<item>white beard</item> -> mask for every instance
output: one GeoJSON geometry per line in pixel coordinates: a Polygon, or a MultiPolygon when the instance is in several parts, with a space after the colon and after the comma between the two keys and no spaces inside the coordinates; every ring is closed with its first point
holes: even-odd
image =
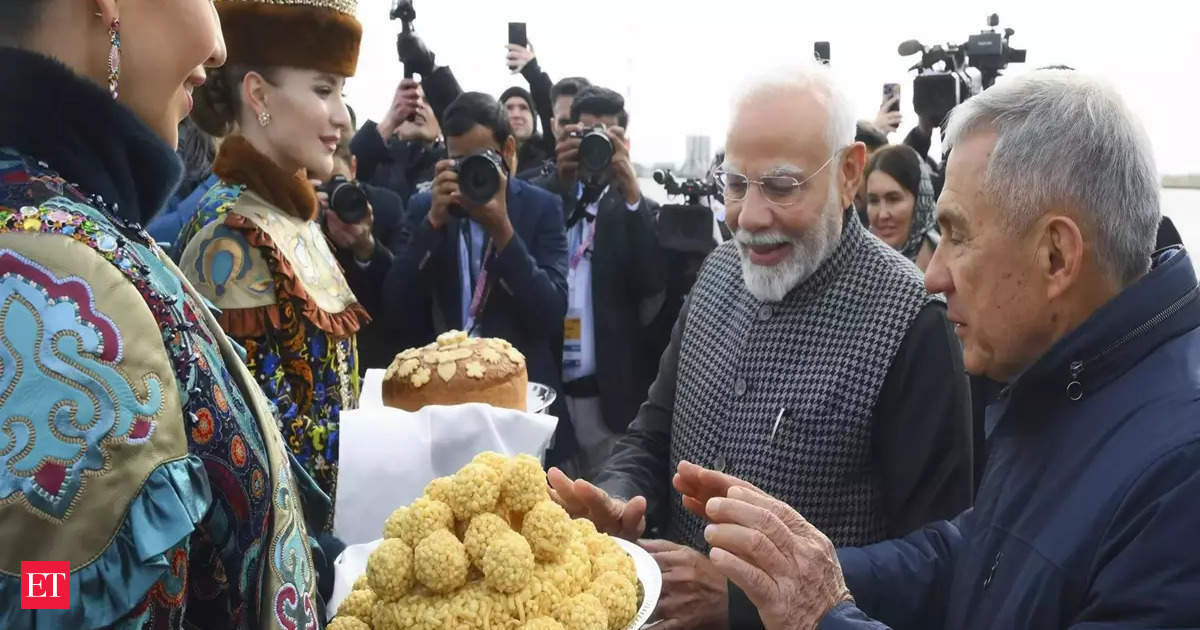
{"type": "Polygon", "coordinates": [[[840,243],[842,211],[835,179],[818,224],[797,238],[778,231],[751,233],[738,229],[734,236],[741,262],[743,280],[748,290],[756,299],[766,302],[779,302],[793,289],[812,275],[828,258],[840,243]],[[792,246],[789,258],[773,266],[761,266],[750,261],[749,246],[775,245],[789,242],[792,246]]]}

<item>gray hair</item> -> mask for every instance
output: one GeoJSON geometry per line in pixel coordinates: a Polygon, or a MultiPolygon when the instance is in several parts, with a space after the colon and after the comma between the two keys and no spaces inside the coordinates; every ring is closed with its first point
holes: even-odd
{"type": "Polygon", "coordinates": [[[828,66],[814,61],[774,68],[753,77],[741,87],[733,102],[734,115],[752,99],[770,93],[783,91],[814,90],[818,100],[824,104],[827,114],[827,140],[830,153],[855,142],[857,121],[853,104],[841,81],[828,66]]]}
{"type": "Polygon", "coordinates": [[[1159,181],[1148,137],[1112,86],[1080,72],[1041,69],[1009,80],[973,97],[952,111],[944,134],[950,148],[977,132],[991,130],[999,136],[987,168],[984,192],[1007,213],[1006,226],[1011,231],[1025,230],[1050,208],[1063,207],[1076,211],[1096,242],[1099,263],[1124,286],[1132,283],[1148,271],[1160,220],[1159,181]]]}

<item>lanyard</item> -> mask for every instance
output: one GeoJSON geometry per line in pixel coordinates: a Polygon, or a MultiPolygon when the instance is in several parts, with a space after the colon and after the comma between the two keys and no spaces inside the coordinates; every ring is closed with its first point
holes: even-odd
{"type": "Polygon", "coordinates": [[[574,271],[578,266],[586,253],[592,246],[594,242],[596,231],[596,221],[594,217],[590,222],[590,226],[586,237],[582,242],[580,246],[570,260],[570,270],[574,271]]]}
{"type": "Polygon", "coordinates": [[[484,249],[482,258],[480,262],[480,272],[476,280],[470,307],[470,315],[472,322],[472,328],[478,324],[478,317],[485,301],[485,295],[487,291],[488,276],[487,261],[492,251],[493,245],[491,240],[489,239],[484,249]]]}

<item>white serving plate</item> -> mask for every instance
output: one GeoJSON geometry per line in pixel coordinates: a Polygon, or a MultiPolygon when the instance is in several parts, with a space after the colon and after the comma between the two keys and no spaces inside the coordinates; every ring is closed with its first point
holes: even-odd
{"type": "MultiPolygon", "coordinates": [[[[642,585],[643,601],[634,618],[624,630],[639,630],[649,621],[655,610],[662,590],[662,574],[657,564],[650,554],[635,544],[619,538],[613,537],[619,546],[632,557],[638,578],[642,585]]],[[[364,544],[348,546],[335,561],[335,588],[328,607],[330,620],[332,619],[337,608],[348,593],[354,581],[365,572],[369,555],[382,543],[381,539],[364,544]]]]}

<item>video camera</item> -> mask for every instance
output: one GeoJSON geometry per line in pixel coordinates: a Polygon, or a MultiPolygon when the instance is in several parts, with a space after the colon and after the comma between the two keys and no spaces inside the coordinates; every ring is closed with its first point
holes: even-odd
{"type": "Polygon", "coordinates": [[[677,180],[669,169],[661,169],[653,172],[653,180],[663,187],[668,195],[686,197],[688,205],[700,205],[701,197],[715,197],[719,199],[723,196],[720,184],[714,180],[686,179],[682,183],[677,180]]]}
{"type": "MultiPolygon", "coordinates": [[[[401,62],[405,61],[406,40],[412,37],[414,32],[413,25],[416,15],[412,0],[393,0],[390,16],[390,20],[401,20],[403,29],[397,38],[397,49],[401,62]]],[[[406,63],[404,77],[411,79],[414,73],[406,63]]]]}
{"type": "Polygon", "coordinates": [[[898,52],[902,57],[921,53],[921,59],[909,69],[919,71],[914,81],[913,98],[914,109],[921,118],[941,124],[953,108],[980,91],[991,87],[1009,63],[1025,63],[1027,50],[1011,48],[1009,41],[1015,30],[1007,27],[1002,34],[995,29],[999,24],[999,15],[991,14],[987,19],[988,29],[969,36],[967,42],[960,44],[935,45],[928,48],[916,40],[906,40],[899,45],[898,52]],[[978,86],[966,71],[968,67],[979,71],[980,81],[978,86]]]}

